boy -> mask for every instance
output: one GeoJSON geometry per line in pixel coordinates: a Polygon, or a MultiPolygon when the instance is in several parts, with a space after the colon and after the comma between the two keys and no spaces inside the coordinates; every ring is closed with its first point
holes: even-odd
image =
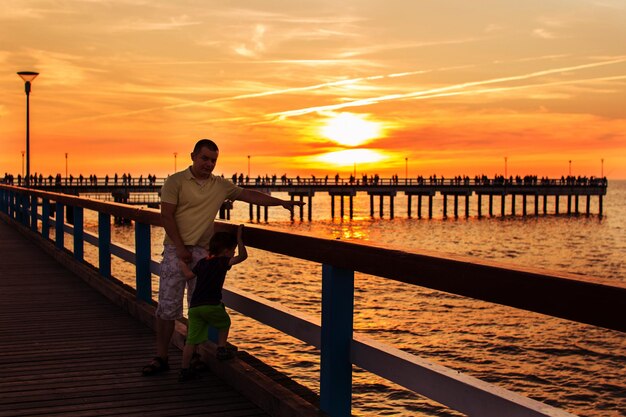
{"type": "Polygon", "coordinates": [[[182,368],[180,372],[179,381],[183,382],[197,377],[197,375],[190,367],[195,346],[205,342],[208,338],[208,330],[210,326],[218,329],[217,358],[221,360],[234,358],[234,350],[229,350],[226,346],[231,321],[222,301],[222,287],[228,270],[234,265],[244,261],[247,257],[247,252],[242,239],[243,225],[240,225],[237,231],[237,236],[226,232],[218,232],[214,234],[209,243],[209,255],[201,259],[192,270],[184,262],[180,261],[180,269],[187,280],[197,277],[196,285],[190,302],[188,314],[188,332],[185,346],[183,350],[182,368]],[[237,248],[237,256],[235,256],[235,248],[237,248]]]}

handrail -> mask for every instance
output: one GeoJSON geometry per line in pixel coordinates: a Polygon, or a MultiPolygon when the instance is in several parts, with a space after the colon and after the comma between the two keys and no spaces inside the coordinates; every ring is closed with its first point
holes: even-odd
{"type": "MultiPolygon", "coordinates": [[[[542,271],[506,267],[500,264],[432,254],[417,254],[369,245],[268,230],[250,226],[245,235],[246,245],[271,252],[322,263],[322,325],[280,305],[232,288],[226,288],[225,299],[231,307],[260,321],[321,348],[321,408],[332,416],[346,416],[350,414],[351,363],[355,364],[461,411],[489,416],[509,415],[513,411],[521,416],[572,416],[567,413],[499,388],[365,338],[352,336],[353,275],[356,271],[461,295],[526,309],[621,331],[626,331],[621,315],[626,297],[626,288],[590,283],[564,275],[547,274],[542,271]],[[418,374],[434,383],[424,385],[418,374]],[[393,268],[382,268],[392,259],[393,268]],[[432,389],[440,384],[446,389],[432,389]],[[580,308],[582,303],[588,308],[580,308]]],[[[110,275],[110,267],[102,272],[102,260],[118,252],[125,259],[132,257],[127,249],[118,247],[110,242],[110,215],[136,220],[137,297],[144,299],[151,292],[145,286],[145,276],[151,269],[149,255],[145,249],[149,244],[149,225],[162,226],[159,211],[17,187],[0,185],[0,210],[36,230],[36,219],[42,219],[42,225],[55,224],[57,229],[57,247],[63,248],[63,231],[70,231],[86,241],[93,241],[94,236],[84,237],[81,223],[72,228],[63,223],[63,205],[99,211],[99,236],[101,271],[105,277],[110,275]],[[48,217],[50,200],[57,202],[57,217],[53,222],[48,217]],[[38,199],[42,200],[42,216],[37,215],[38,199]]],[[[235,225],[219,222],[218,227],[234,230],[235,225]]]]}
{"type": "MultiPolygon", "coordinates": [[[[264,250],[310,261],[334,266],[467,297],[505,305],[610,329],[626,332],[626,321],[622,318],[626,296],[626,287],[612,286],[585,281],[573,275],[509,265],[464,257],[421,252],[420,254],[391,249],[366,243],[348,242],[321,237],[307,236],[265,229],[251,225],[246,228],[246,245],[264,250]],[[388,259],[394,259],[393,267],[389,268],[388,259]]],[[[162,226],[159,210],[139,208],[117,203],[109,203],[73,196],[36,190],[29,191],[33,195],[135,221],[156,226],[162,226]]],[[[230,228],[228,223],[216,222],[217,227],[230,228]]],[[[24,188],[5,186],[18,192],[26,192],[24,188]]]]}

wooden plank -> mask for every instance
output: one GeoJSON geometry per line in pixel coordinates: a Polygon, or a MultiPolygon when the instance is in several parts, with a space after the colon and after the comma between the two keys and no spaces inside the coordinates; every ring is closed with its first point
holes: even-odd
{"type": "Polygon", "coordinates": [[[0,416],[66,415],[71,416],[138,415],[164,416],[187,415],[246,416],[268,415],[210,371],[200,380],[182,384],[177,382],[177,370],[180,366],[180,351],[171,350],[171,372],[155,377],[143,377],[139,371],[153,353],[155,336],[150,329],[124,312],[22,237],[0,220],[0,292],[2,296],[0,309],[0,416]]]}

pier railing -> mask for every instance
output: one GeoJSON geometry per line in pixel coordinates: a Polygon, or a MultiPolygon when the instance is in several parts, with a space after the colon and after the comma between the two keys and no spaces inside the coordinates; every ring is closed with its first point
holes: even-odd
{"type": "MultiPolygon", "coordinates": [[[[416,254],[368,245],[299,235],[250,227],[246,232],[246,244],[269,252],[307,260],[322,264],[322,308],[321,321],[260,297],[238,290],[225,290],[225,303],[231,308],[320,349],[320,402],[322,410],[332,416],[349,416],[351,408],[352,364],[374,373],[447,406],[469,415],[492,416],[572,416],[566,412],[495,386],[387,345],[353,334],[354,271],[473,298],[501,304],[601,327],[626,332],[623,310],[626,288],[590,283],[566,276],[549,275],[539,271],[506,268],[492,263],[427,254],[416,254]]],[[[55,230],[54,244],[60,250],[65,250],[64,237],[66,233],[73,235],[73,256],[79,261],[84,261],[84,243],[94,244],[98,249],[98,269],[104,280],[111,277],[111,257],[116,256],[135,265],[136,273],[136,295],[138,302],[152,302],[151,273],[158,273],[158,264],[150,256],[150,226],[162,226],[159,212],[153,210],[0,184],[0,210],[16,222],[49,240],[51,227],[55,230]],[[135,229],[135,252],[111,241],[111,216],[133,219],[135,229]],[[98,213],[98,235],[87,233],[83,227],[83,210],[92,210],[98,213]],[[74,210],[74,225],[65,224],[63,213],[68,206],[74,210]],[[51,219],[52,206],[56,217],[51,219]]],[[[221,223],[220,227],[234,229],[235,225],[221,223]]]]}
{"type": "MultiPolygon", "coordinates": [[[[506,215],[506,199],[510,196],[510,214],[516,215],[517,199],[521,198],[521,215],[526,216],[529,211],[536,216],[548,214],[548,197],[554,198],[553,213],[559,215],[561,197],[566,198],[568,215],[580,213],[580,199],[586,199],[583,210],[588,217],[591,213],[591,196],[597,197],[597,215],[603,216],[603,197],[606,193],[608,184],[606,178],[581,177],[541,178],[533,176],[511,178],[459,177],[446,179],[439,177],[421,178],[338,178],[279,178],[266,176],[251,180],[238,177],[229,179],[241,187],[255,189],[265,193],[280,192],[286,193],[293,199],[307,200],[308,220],[313,220],[313,197],[318,193],[328,193],[331,198],[331,217],[335,218],[335,198],[340,199],[339,215],[344,218],[344,199],[348,199],[348,217],[353,218],[354,197],[359,193],[366,193],[370,200],[370,216],[375,217],[375,197],[378,201],[380,217],[394,218],[395,196],[400,192],[406,196],[407,207],[406,211],[407,217],[412,218],[413,201],[417,201],[416,213],[418,218],[422,218],[423,198],[425,214],[429,219],[433,218],[433,199],[438,193],[442,198],[443,219],[448,217],[448,197],[452,198],[452,210],[455,218],[459,217],[459,200],[464,199],[465,218],[470,216],[470,196],[477,196],[476,215],[483,218],[483,201],[486,201],[489,217],[494,216],[494,203],[499,203],[501,217],[506,215]],[[534,207],[527,208],[527,201],[534,198],[534,207]],[[384,214],[384,200],[388,200],[388,213],[384,214]]],[[[160,203],[160,189],[166,179],[150,176],[150,179],[136,178],[113,179],[109,178],[52,178],[34,177],[31,182],[31,188],[54,192],[95,198],[99,200],[158,208],[160,203]]],[[[230,219],[230,205],[225,204],[220,212],[220,218],[230,219]]],[[[249,220],[254,221],[254,204],[249,204],[249,220]]],[[[256,220],[261,222],[261,206],[256,206],[256,220]]],[[[304,206],[299,207],[299,219],[304,221],[304,206]]],[[[20,185],[21,179],[4,178],[11,183],[20,185]]],[[[268,222],[268,208],[264,207],[264,221],[268,222]]],[[[292,220],[296,214],[292,212],[292,220]]]]}
{"type": "MultiPolygon", "coordinates": [[[[504,178],[503,176],[491,178],[485,176],[479,177],[458,176],[450,178],[432,176],[428,178],[421,176],[410,178],[368,176],[354,177],[294,177],[259,176],[246,178],[240,177],[227,178],[241,187],[271,187],[300,186],[304,187],[387,186],[468,186],[472,187],[481,186],[509,186],[513,187],[530,186],[570,186],[595,188],[607,186],[607,178],[583,177],[540,178],[536,176],[514,177],[504,178]]],[[[154,176],[150,178],[138,177],[116,179],[112,176],[69,177],[33,176],[30,182],[31,188],[54,189],[73,187],[79,189],[127,187],[158,191],[167,178],[154,176]]],[[[24,178],[14,177],[1,179],[4,184],[21,186],[25,185],[24,178]]]]}

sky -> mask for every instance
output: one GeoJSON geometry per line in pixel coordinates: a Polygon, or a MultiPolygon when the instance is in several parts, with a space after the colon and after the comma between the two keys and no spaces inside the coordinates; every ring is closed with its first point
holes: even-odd
{"type": "Polygon", "coordinates": [[[363,174],[384,176],[531,175],[558,177],[566,174],[626,179],[626,0],[313,0],[203,0],[0,0],[0,173],[22,174],[26,139],[26,95],[18,71],[38,71],[30,96],[30,173],[101,175],[119,173],[168,175],[189,165],[192,146],[201,138],[212,138],[221,150],[215,174],[311,176],[363,174]]]}

